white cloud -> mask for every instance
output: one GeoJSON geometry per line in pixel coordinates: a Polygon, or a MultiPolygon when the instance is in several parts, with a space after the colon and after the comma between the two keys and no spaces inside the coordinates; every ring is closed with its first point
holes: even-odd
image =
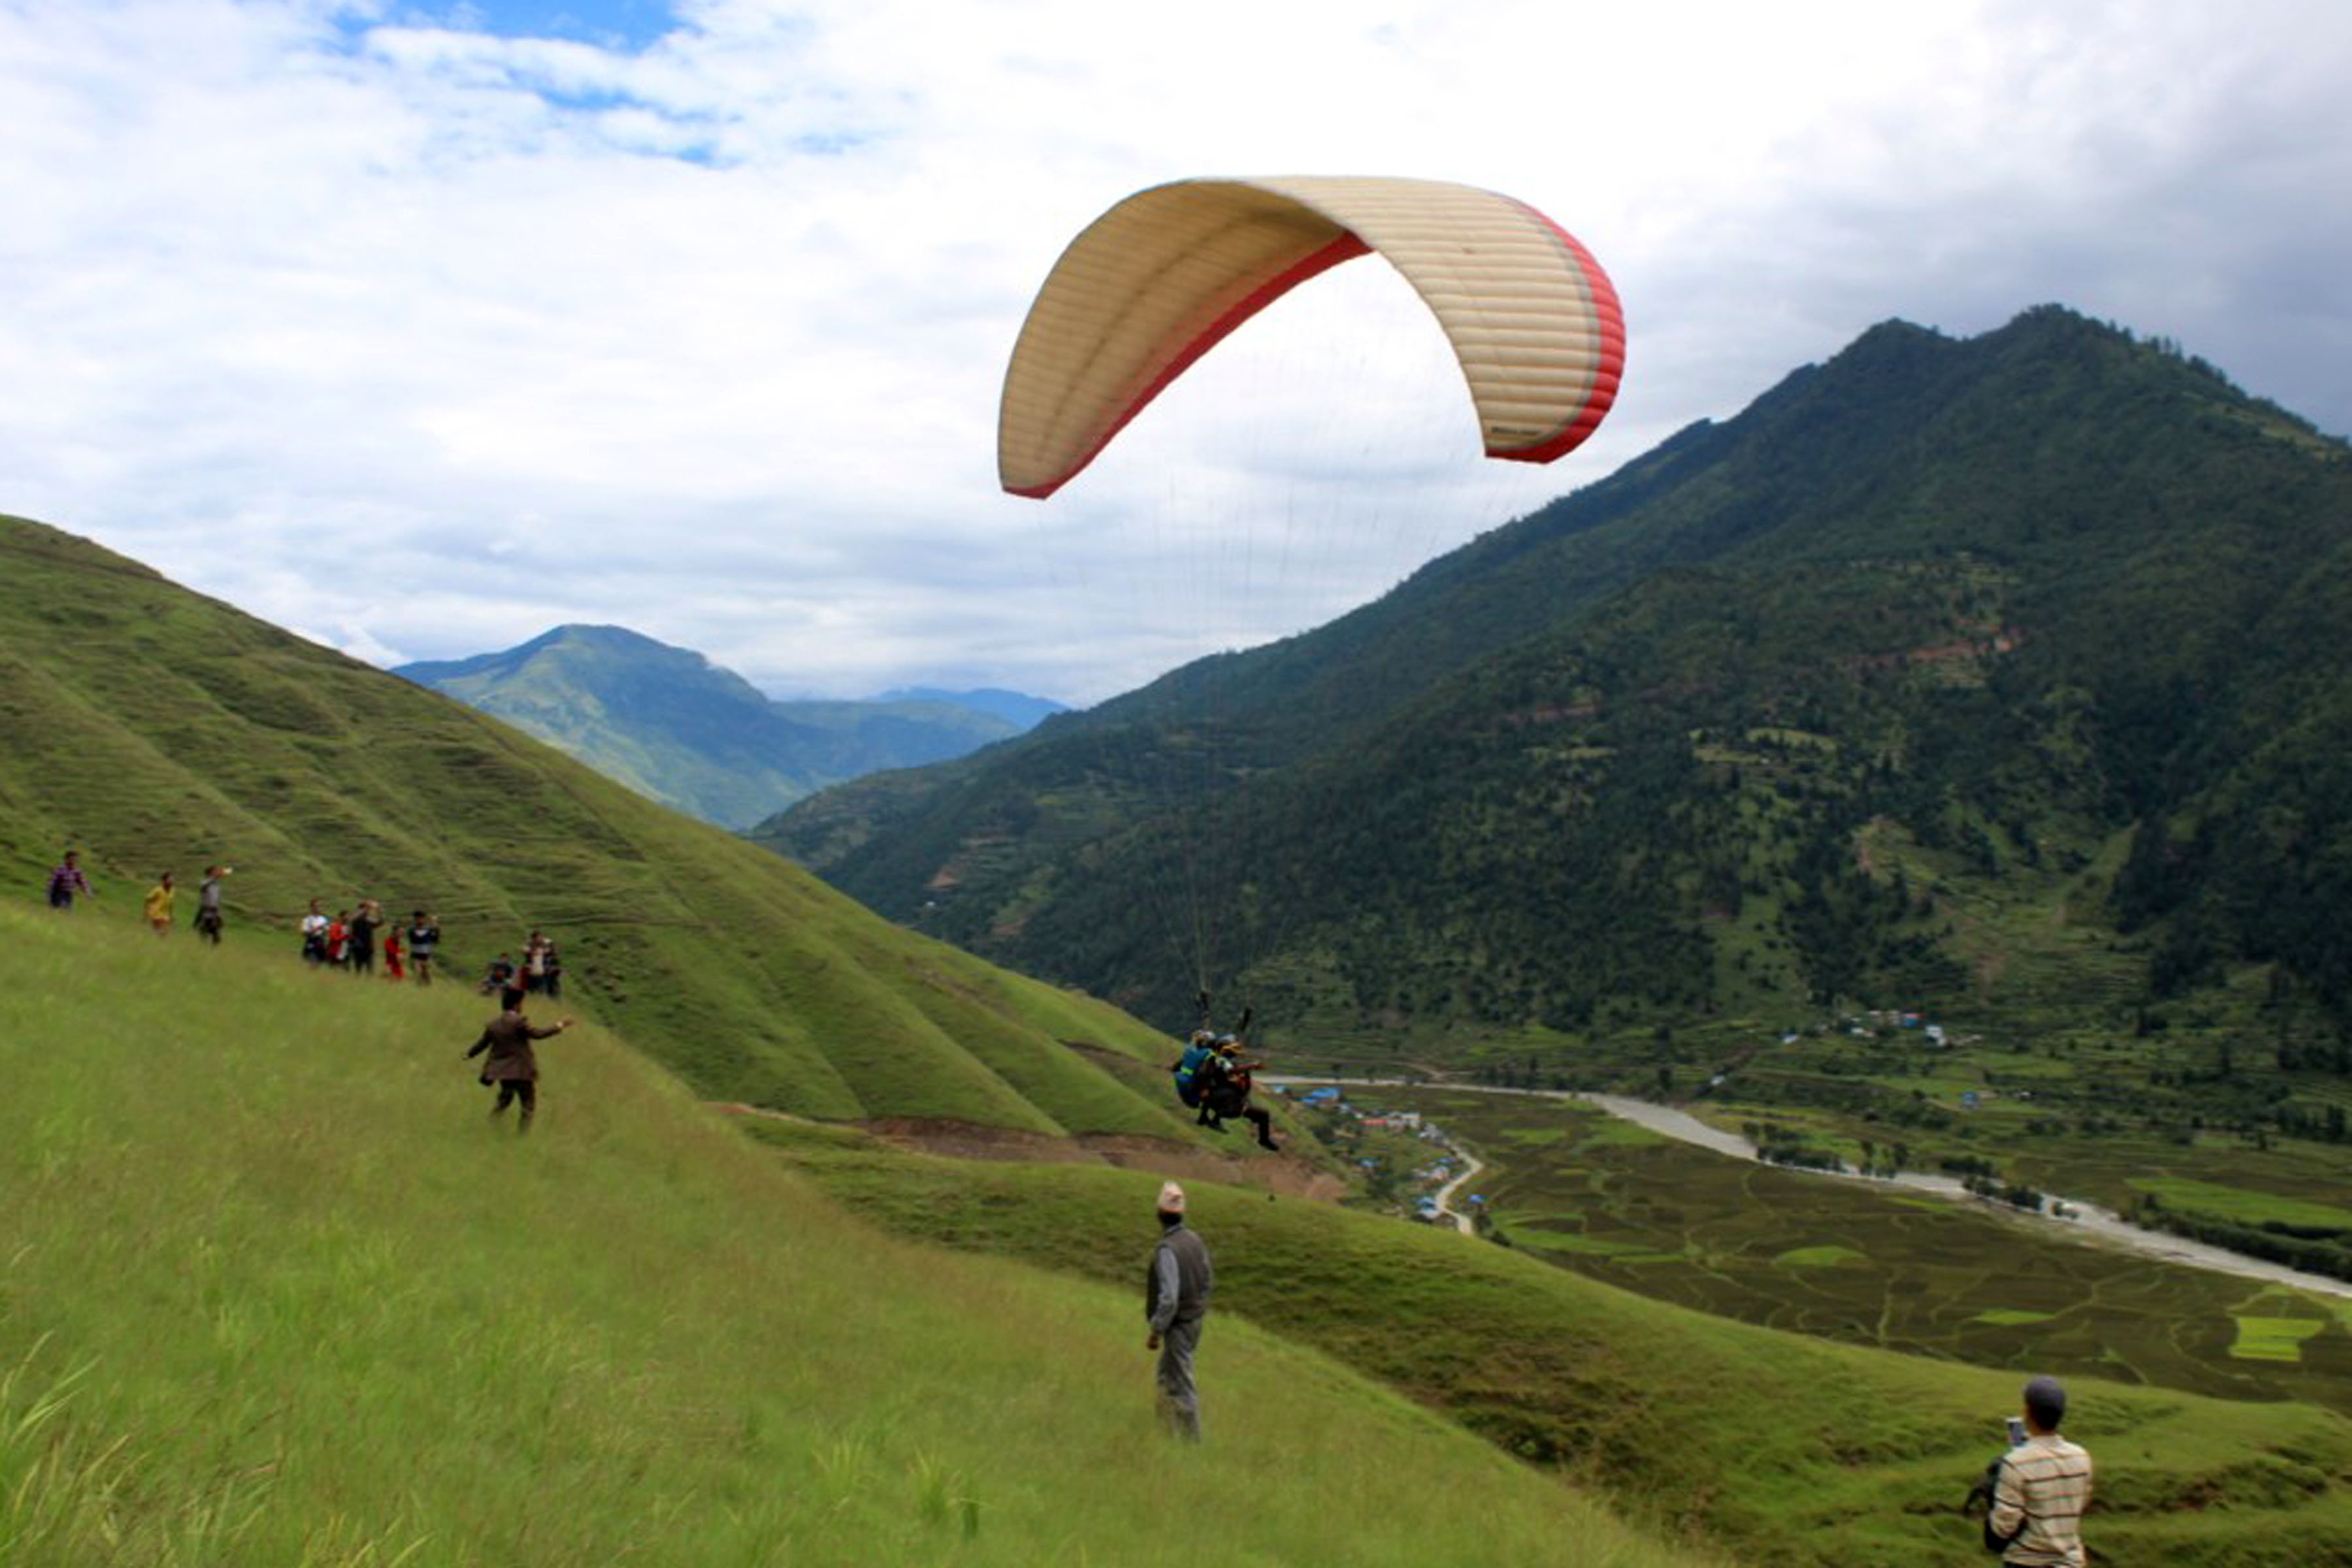
{"type": "Polygon", "coordinates": [[[1070,0],[991,5],[700,0],[649,47],[499,37],[320,0],[0,0],[0,179],[11,209],[0,234],[0,505],[94,535],[201,588],[373,658],[453,656],[511,644],[561,619],[625,623],[799,692],[973,680],[1096,699],[1185,657],[1316,623],[1387,586],[1431,553],[1608,469],[1694,417],[1720,415],[1890,314],[1972,332],[2048,299],[2170,336],[2334,430],[2352,429],[2348,273],[2352,12],[2315,3],[1864,5],[1203,4],[1160,16],[1070,0]],[[1625,395],[1598,438],[1550,470],[1480,462],[1435,331],[1372,261],[1320,279],[1205,359],[1071,489],[1042,507],[995,493],[992,430],[998,377],[1028,298],[1069,236],[1129,189],[1189,174],[1377,171],[1464,179],[1521,195],[1575,229],[1612,268],[1633,322],[1625,395]]]}

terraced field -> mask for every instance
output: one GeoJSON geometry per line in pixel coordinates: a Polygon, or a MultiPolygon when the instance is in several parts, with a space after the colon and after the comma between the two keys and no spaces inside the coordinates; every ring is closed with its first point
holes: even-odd
{"type": "Polygon", "coordinates": [[[1481,1183],[1504,1242],[1564,1268],[1654,1298],[1753,1323],[1990,1366],[2085,1375],[2242,1399],[2305,1399],[2352,1412],[2352,1300],[2239,1279],[2054,1237],[2046,1224],[1945,1200],[1793,1172],[1689,1148],[1574,1103],[1465,1093],[1357,1090],[1359,1099],[1409,1100],[1496,1165],[1481,1183]]]}

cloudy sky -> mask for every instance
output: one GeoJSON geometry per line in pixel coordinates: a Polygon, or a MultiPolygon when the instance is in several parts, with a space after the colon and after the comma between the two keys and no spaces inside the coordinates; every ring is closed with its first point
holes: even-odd
{"type": "Polygon", "coordinates": [[[1378,593],[1431,555],[1612,468],[1694,418],[1729,416],[1777,378],[1891,316],[1969,335],[2046,300],[2168,337],[2336,434],[2352,424],[2352,8],[2328,0],[1911,0],[1759,5],[1654,0],[1202,0],[1172,9],[1080,0],[0,0],[0,508],[88,535],[256,614],[379,663],[502,648],[564,620],[614,622],[704,651],[780,694],[861,695],[898,684],[1003,685],[1086,702],[1197,654],[1305,628],[1378,593]],[[997,493],[992,428],[1003,363],[1031,296],[1070,236],[1129,191],[1186,175],[1396,174],[1459,180],[1517,195],[1573,230],[1611,270],[1630,318],[1625,391],[1599,437],[1549,469],[1486,462],[1435,325],[1377,259],[1327,274],[1218,348],[1071,486],[1044,504],[997,493]]]}

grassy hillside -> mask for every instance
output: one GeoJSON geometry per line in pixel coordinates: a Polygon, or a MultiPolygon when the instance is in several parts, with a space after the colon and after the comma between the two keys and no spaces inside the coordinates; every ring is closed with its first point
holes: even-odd
{"type": "Polygon", "coordinates": [[[480,1021],[476,999],[312,974],[258,952],[157,942],[124,924],[0,905],[0,1557],[24,1568],[285,1563],[338,1568],[885,1563],[1570,1564],[1573,1568],[1674,1568],[1706,1558],[1642,1541],[1570,1491],[1340,1366],[1228,1313],[1202,1348],[1209,1443],[1177,1451],[1154,1432],[1132,1278],[1152,1234],[1147,1185],[1126,1188],[1099,1243],[1128,1264],[1100,1286],[887,1238],[845,1215],[607,1034],[589,1026],[544,1046],[541,1117],[529,1140],[484,1124],[487,1098],[458,1055],[480,1021]]]}
{"type": "MultiPolygon", "coordinates": [[[[1215,1248],[1223,1308],[1377,1376],[1513,1451],[1605,1492],[1633,1517],[1753,1562],[1837,1568],[1956,1568],[1986,1561],[1972,1522],[1954,1511],[1969,1482],[2000,1445],[2000,1418],[2015,1411],[2023,1374],[1847,1346],[1713,1318],[1591,1282],[1493,1244],[1373,1216],[1265,1200],[1227,1189],[1197,1194],[1195,1224],[1215,1248]]],[[[2072,1379],[2069,1431],[2093,1451],[2100,1478],[2085,1538],[2102,1568],[2315,1568],[2352,1563],[2352,1420],[2306,1404],[2238,1404],[2084,1377],[2072,1379]]],[[[1148,1200],[1147,1184],[1131,1173],[965,1165],[893,1152],[845,1136],[772,1129],[770,1138],[844,1201],[906,1235],[1027,1260],[1112,1285],[1132,1270],[1110,1232],[1114,1217],[1148,1200]]]]}
{"type": "Polygon", "coordinates": [[[32,897],[62,847],[77,846],[101,894],[91,914],[128,920],[157,868],[173,867],[188,892],[207,861],[233,863],[228,923],[241,939],[265,932],[292,964],[297,918],[313,896],[332,910],[372,894],[396,914],[428,907],[444,922],[444,975],[467,978],[540,927],[563,948],[569,993],[709,1095],[835,1120],[940,1118],[1034,1131],[1192,1136],[1160,1093],[1132,1087],[1066,1041],[1153,1059],[1164,1043],[1109,1007],[1011,975],[888,925],[773,856],[656,805],[542,744],[453,702],[177,587],[138,564],[39,524],[0,517],[0,882],[32,897]]]}

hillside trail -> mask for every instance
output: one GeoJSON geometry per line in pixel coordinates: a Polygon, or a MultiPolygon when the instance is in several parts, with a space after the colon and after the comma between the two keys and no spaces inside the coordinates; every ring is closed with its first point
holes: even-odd
{"type": "MultiPolygon", "coordinates": [[[[2170,1263],[2338,1298],[2352,1299],[2352,1283],[2287,1268],[2218,1247],[2138,1227],[2106,1207],[2082,1199],[2047,1194],[2049,1203],[2074,1211],[2067,1215],[2024,1210],[1970,1193],[1955,1178],[1914,1172],[1870,1177],[1844,1169],[1833,1171],[1785,1166],[1791,1173],[1878,1186],[1894,1186],[1979,1207],[2017,1223],[2049,1227],[2083,1245],[2105,1246],[2170,1263]]],[[[1269,1084],[1340,1084],[1355,1087],[1412,1088],[1583,1102],[1664,1136],[1731,1158],[1755,1160],[1758,1152],[1748,1139],[1715,1127],[1675,1108],[1625,1097],[1579,1091],[1546,1090],[1495,1086],[1327,1078],[1262,1079],[1269,1084]]]]}
{"type": "Polygon", "coordinates": [[[1435,1196],[1436,1213],[1451,1221],[1462,1235],[1475,1235],[1475,1225],[1472,1217],[1454,1208],[1451,1200],[1460,1189],[1486,1168],[1486,1163],[1465,1146],[1456,1143],[1451,1145],[1466,1162],[1465,1170],[1439,1190],[1435,1196]]]}

